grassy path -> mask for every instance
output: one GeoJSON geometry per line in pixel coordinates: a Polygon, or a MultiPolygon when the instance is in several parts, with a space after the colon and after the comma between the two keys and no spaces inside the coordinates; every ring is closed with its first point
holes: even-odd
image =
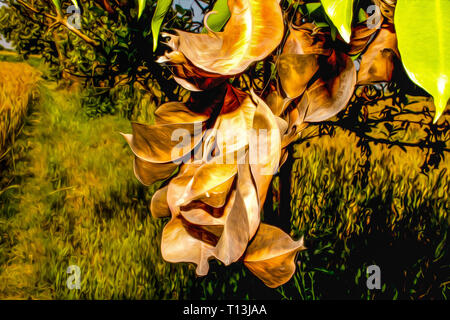
{"type": "Polygon", "coordinates": [[[118,131],[130,131],[129,121],[111,115],[92,120],[86,118],[75,95],[63,90],[57,90],[51,82],[40,86],[40,102],[34,105],[25,126],[13,147],[13,165],[1,175],[11,180],[11,187],[0,195],[0,298],[176,298],[184,294],[188,279],[184,274],[190,273],[186,266],[176,266],[163,263],[159,250],[159,239],[161,223],[151,219],[147,208],[151,193],[133,178],[131,154],[118,131]],[[79,265],[81,273],[81,290],[69,290],[66,285],[68,275],[66,271],[69,265],[79,265]]]}

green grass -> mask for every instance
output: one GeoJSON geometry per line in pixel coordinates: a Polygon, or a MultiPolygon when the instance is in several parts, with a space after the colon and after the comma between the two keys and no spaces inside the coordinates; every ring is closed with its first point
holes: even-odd
{"type": "Polygon", "coordinates": [[[44,298],[69,299],[74,298],[103,299],[180,298],[185,296],[193,268],[186,265],[172,265],[162,262],[159,246],[162,222],[150,218],[148,205],[153,189],[142,187],[134,177],[132,170],[132,154],[119,132],[130,132],[130,121],[111,115],[89,121],[79,104],[79,98],[67,91],[57,91],[54,85],[48,83],[40,88],[41,96],[39,104],[34,105],[25,127],[13,147],[14,152],[8,172],[2,172],[2,182],[9,181],[10,188],[0,196],[0,298],[44,298]],[[81,290],[69,290],[66,286],[67,277],[66,270],[69,265],[78,265],[81,270],[81,290]]]}

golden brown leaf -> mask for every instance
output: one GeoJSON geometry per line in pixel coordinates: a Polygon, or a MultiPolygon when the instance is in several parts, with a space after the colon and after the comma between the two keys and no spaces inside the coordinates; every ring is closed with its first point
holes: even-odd
{"type": "Polygon", "coordinates": [[[338,68],[337,75],[332,72],[323,72],[323,75],[319,78],[305,91],[308,98],[307,102],[306,111],[301,109],[300,114],[305,113],[304,122],[320,122],[328,119],[334,116],[347,106],[348,102],[352,96],[356,82],[356,70],[353,61],[349,56],[340,53],[336,53],[336,59],[335,66],[330,66],[338,68]]]}
{"type": "Polygon", "coordinates": [[[369,45],[365,53],[363,53],[360,68],[358,74],[358,79],[357,84],[359,85],[372,84],[378,82],[391,81],[394,68],[395,59],[400,57],[397,46],[397,39],[393,25],[388,26],[383,26],[376,37],[369,45]]]}
{"type": "Polygon", "coordinates": [[[305,249],[303,242],[303,238],[297,241],[293,241],[288,235],[278,228],[262,223],[254,239],[248,247],[244,257],[244,263],[249,269],[253,273],[265,283],[269,287],[274,288],[286,283],[291,278],[295,271],[295,257],[298,251],[305,249]]]}
{"type": "Polygon", "coordinates": [[[173,162],[163,163],[154,163],[140,159],[139,157],[135,157],[134,164],[134,171],[135,175],[140,182],[144,185],[149,186],[158,181],[163,180],[169,178],[179,165],[173,162]]]}
{"type": "Polygon", "coordinates": [[[202,70],[211,73],[223,75],[235,75],[241,73],[252,63],[263,59],[273,51],[281,42],[284,30],[282,12],[277,0],[260,1],[256,0],[230,0],[228,4],[231,12],[231,16],[225,27],[223,32],[210,32],[206,34],[196,34],[177,30],[178,36],[170,36],[169,42],[174,49],[182,53],[190,63],[202,70]]]}
{"type": "Polygon", "coordinates": [[[197,266],[196,272],[199,276],[207,274],[209,269],[208,260],[215,246],[202,240],[198,239],[199,234],[192,234],[196,231],[194,228],[190,234],[187,224],[183,223],[183,218],[180,216],[174,216],[164,228],[161,240],[161,251],[163,259],[171,263],[188,262],[195,263],[197,266]]]}
{"type": "Polygon", "coordinates": [[[168,186],[166,186],[156,191],[151,200],[150,210],[153,217],[155,218],[159,218],[170,217],[170,210],[167,201],[167,196],[168,186]]]}
{"type": "Polygon", "coordinates": [[[249,149],[250,163],[251,171],[255,181],[260,203],[264,203],[268,187],[272,179],[278,168],[281,152],[281,139],[277,121],[270,109],[263,100],[253,94],[253,98],[258,104],[254,117],[253,124],[253,130],[251,133],[249,149]]]}
{"type": "Polygon", "coordinates": [[[190,153],[201,140],[203,132],[203,126],[201,122],[197,123],[178,123],[158,125],[148,125],[132,122],[133,135],[123,134],[129,144],[134,154],[143,160],[155,163],[165,163],[177,161],[190,153]]]}

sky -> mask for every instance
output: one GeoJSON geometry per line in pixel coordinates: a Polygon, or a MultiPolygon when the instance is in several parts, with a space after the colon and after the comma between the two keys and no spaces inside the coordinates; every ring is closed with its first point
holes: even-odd
{"type": "Polygon", "coordinates": [[[193,12],[193,21],[200,22],[202,22],[203,18],[202,10],[197,3],[200,3],[205,6],[207,5],[200,1],[197,2],[193,0],[174,0],[173,2],[173,6],[178,5],[186,9],[191,9],[193,12]]]}

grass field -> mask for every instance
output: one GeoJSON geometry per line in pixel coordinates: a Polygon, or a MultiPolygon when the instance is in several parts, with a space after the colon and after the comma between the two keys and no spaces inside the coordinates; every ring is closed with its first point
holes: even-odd
{"type": "Polygon", "coordinates": [[[5,151],[7,145],[11,144],[11,140],[17,132],[21,126],[24,118],[27,113],[27,109],[29,104],[29,100],[35,98],[37,82],[41,74],[36,69],[25,63],[0,62],[0,150],[0,160],[5,151]]]}
{"type": "Polygon", "coordinates": [[[173,298],[184,297],[187,278],[182,275],[190,273],[190,269],[185,266],[170,265],[163,262],[159,251],[159,237],[162,223],[151,219],[148,213],[148,204],[152,189],[142,187],[133,177],[129,150],[119,131],[130,131],[129,121],[118,117],[108,116],[90,121],[84,114],[75,95],[65,91],[58,91],[53,83],[43,83],[40,88],[40,102],[34,105],[25,127],[14,145],[13,161],[16,165],[2,172],[2,180],[11,180],[9,187],[0,197],[0,298],[91,298],[173,298]],[[82,290],[69,290],[66,285],[68,265],[78,265],[82,273],[82,290]]]}
{"type": "MultiPolygon", "coordinates": [[[[449,199],[449,162],[446,157],[439,168],[426,175],[419,173],[423,154],[413,148],[406,153],[396,148],[374,147],[369,182],[365,185],[352,182],[354,173],[358,168],[360,153],[354,137],[339,129],[334,138],[320,137],[297,145],[292,180],[292,216],[287,212],[282,212],[294,237],[305,235],[307,250],[299,254],[298,269],[293,279],[280,289],[268,289],[239,263],[226,267],[212,261],[210,274],[203,278],[195,278],[193,266],[185,264],[168,264],[162,260],[159,245],[161,231],[165,221],[151,219],[148,204],[155,187],[143,187],[133,176],[131,152],[118,132],[131,132],[129,121],[118,116],[109,115],[89,120],[80,104],[79,93],[60,88],[54,82],[42,81],[38,86],[39,98],[30,105],[24,126],[1,165],[0,193],[0,298],[93,299],[176,299],[180,298],[297,299],[355,298],[447,299],[450,282],[450,261],[448,253],[449,199]],[[381,267],[383,290],[367,291],[365,268],[371,263],[381,267]],[[69,265],[79,265],[81,272],[81,290],[69,290],[66,285],[69,265]]],[[[141,115],[151,114],[154,107],[148,105],[141,115]]],[[[146,115],[139,120],[151,121],[146,115]]]]}

